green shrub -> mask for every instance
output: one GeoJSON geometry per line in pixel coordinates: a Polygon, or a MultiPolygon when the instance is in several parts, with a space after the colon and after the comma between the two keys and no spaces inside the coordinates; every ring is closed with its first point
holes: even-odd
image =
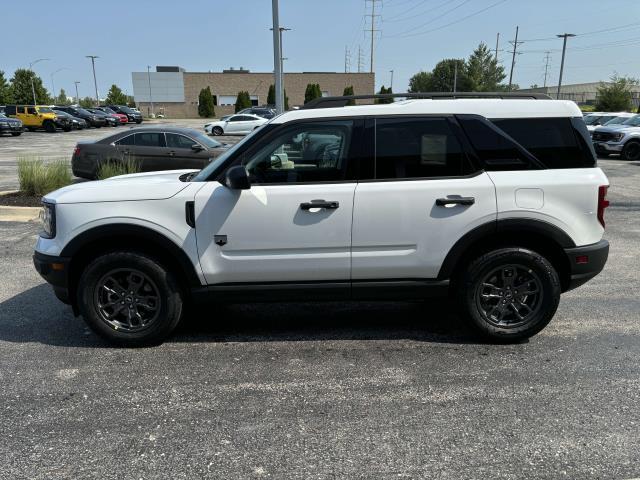
{"type": "Polygon", "coordinates": [[[138,163],[132,159],[126,159],[122,161],[109,161],[101,164],[98,170],[97,175],[98,179],[101,180],[116,176],[137,173],[141,171],[138,163]]]}
{"type": "Polygon", "coordinates": [[[237,99],[235,105],[235,113],[236,113],[244,109],[252,106],[250,95],[247,91],[240,91],[237,95],[237,99]]]}
{"type": "Polygon", "coordinates": [[[44,159],[36,157],[23,157],[18,159],[18,174],[20,191],[26,195],[35,196],[42,196],[50,192],[68,185],[72,183],[72,176],[70,171],[68,162],[64,160],[56,160],[45,163],[44,159]]]}

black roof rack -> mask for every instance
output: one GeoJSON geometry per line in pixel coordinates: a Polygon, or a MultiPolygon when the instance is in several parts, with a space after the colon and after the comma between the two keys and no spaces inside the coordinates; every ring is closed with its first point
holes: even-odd
{"type": "Polygon", "coordinates": [[[475,98],[516,99],[549,100],[552,98],[546,94],[538,93],[502,92],[459,92],[455,93],[449,92],[421,92],[415,93],[379,94],[324,97],[317,98],[303,105],[299,108],[306,109],[340,107],[346,106],[351,100],[380,99],[400,98],[415,99],[452,99],[475,98]]]}

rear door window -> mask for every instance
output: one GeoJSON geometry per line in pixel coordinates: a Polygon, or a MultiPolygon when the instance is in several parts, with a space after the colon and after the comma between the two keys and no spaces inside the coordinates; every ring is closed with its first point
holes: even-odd
{"type": "Polygon", "coordinates": [[[143,133],[135,133],[135,146],[152,147],[165,147],[165,141],[163,133],[155,132],[147,132],[143,133]]]}
{"type": "Polygon", "coordinates": [[[375,179],[400,179],[423,178],[454,177],[463,176],[473,173],[474,169],[469,162],[458,140],[452,130],[446,118],[384,118],[376,120],[375,147],[375,179]]]}
{"type": "Polygon", "coordinates": [[[166,142],[168,147],[172,148],[191,149],[197,142],[183,135],[172,133],[165,133],[166,137],[166,142]]]}

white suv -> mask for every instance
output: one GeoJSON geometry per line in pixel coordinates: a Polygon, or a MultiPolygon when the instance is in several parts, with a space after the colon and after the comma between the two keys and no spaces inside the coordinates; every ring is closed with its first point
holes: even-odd
{"type": "Polygon", "coordinates": [[[70,304],[94,331],[114,343],[131,346],[153,344],[165,339],[178,324],[187,304],[205,299],[232,302],[324,300],[403,300],[450,294],[465,318],[483,334],[506,342],[537,334],[554,316],[561,293],[588,281],[602,270],[608,255],[608,242],[602,239],[608,180],[599,167],[580,111],[573,102],[520,97],[440,99],[436,95],[427,99],[408,99],[385,105],[337,106],[357,97],[322,98],[302,109],[277,116],[200,171],[175,171],[126,175],[102,181],[74,184],[46,195],[43,200],[43,230],[35,247],[34,264],[62,301],[70,304]]]}

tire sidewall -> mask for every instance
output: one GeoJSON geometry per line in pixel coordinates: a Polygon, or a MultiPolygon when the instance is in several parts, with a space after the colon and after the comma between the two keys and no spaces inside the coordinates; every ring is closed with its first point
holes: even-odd
{"type": "Polygon", "coordinates": [[[625,160],[639,160],[640,156],[636,155],[636,158],[630,158],[629,155],[629,149],[634,148],[639,149],[640,151],[640,142],[634,141],[630,141],[625,145],[623,149],[622,156],[625,160]]]}
{"type": "Polygon", "coordinates": [[[90,263],[85,269],[80,278],[77,296],[79,310],[88,326],[96,333],[110,342],[120,346],[147,346],[154,345],[162,341],[172,332],[179,322],[182,312],[182,296],[173,275],[158,262],[154,259],[140,253],[112,252],[101,256],[90,263]],[[119,331],[101,319],[94,300],[96,287],[101,278],[110,271],[118,268],[132,268],[140,271],[147,275],[155,284],[158,289],[160,298],[160,310],[159,317],[147,328],[138,332],[127,332],[119,331]]]}
{"type": "Polygon", "coordinates": [[[218,136],[222,135],[224,132],[222,128],[220,127],[214,127],[212,130],[213,135],[218,136]]]}
{"type": "Polygon", "coordinates": [[[470,264],[463,276],[459,293],[460,304],[466,317],[470,320],[471,324],[484,335],[494,340],[506,342],[522,340],[534,335],[543,329],[550,321],[554,315],[559,304],[561,289],[560,281],[557,273],[553,266],[542,256],[530,250],[521,248],[503,248],[483,255],[470,264]],[[519,326],[513,327],[496,326],[489,322],[480,311],[476,302],[476,293],[480,283],[490,271],[508,264],[518,264],[530,268],[540,278],[542,293],[541,308],[531,320],[519,326]]]}

